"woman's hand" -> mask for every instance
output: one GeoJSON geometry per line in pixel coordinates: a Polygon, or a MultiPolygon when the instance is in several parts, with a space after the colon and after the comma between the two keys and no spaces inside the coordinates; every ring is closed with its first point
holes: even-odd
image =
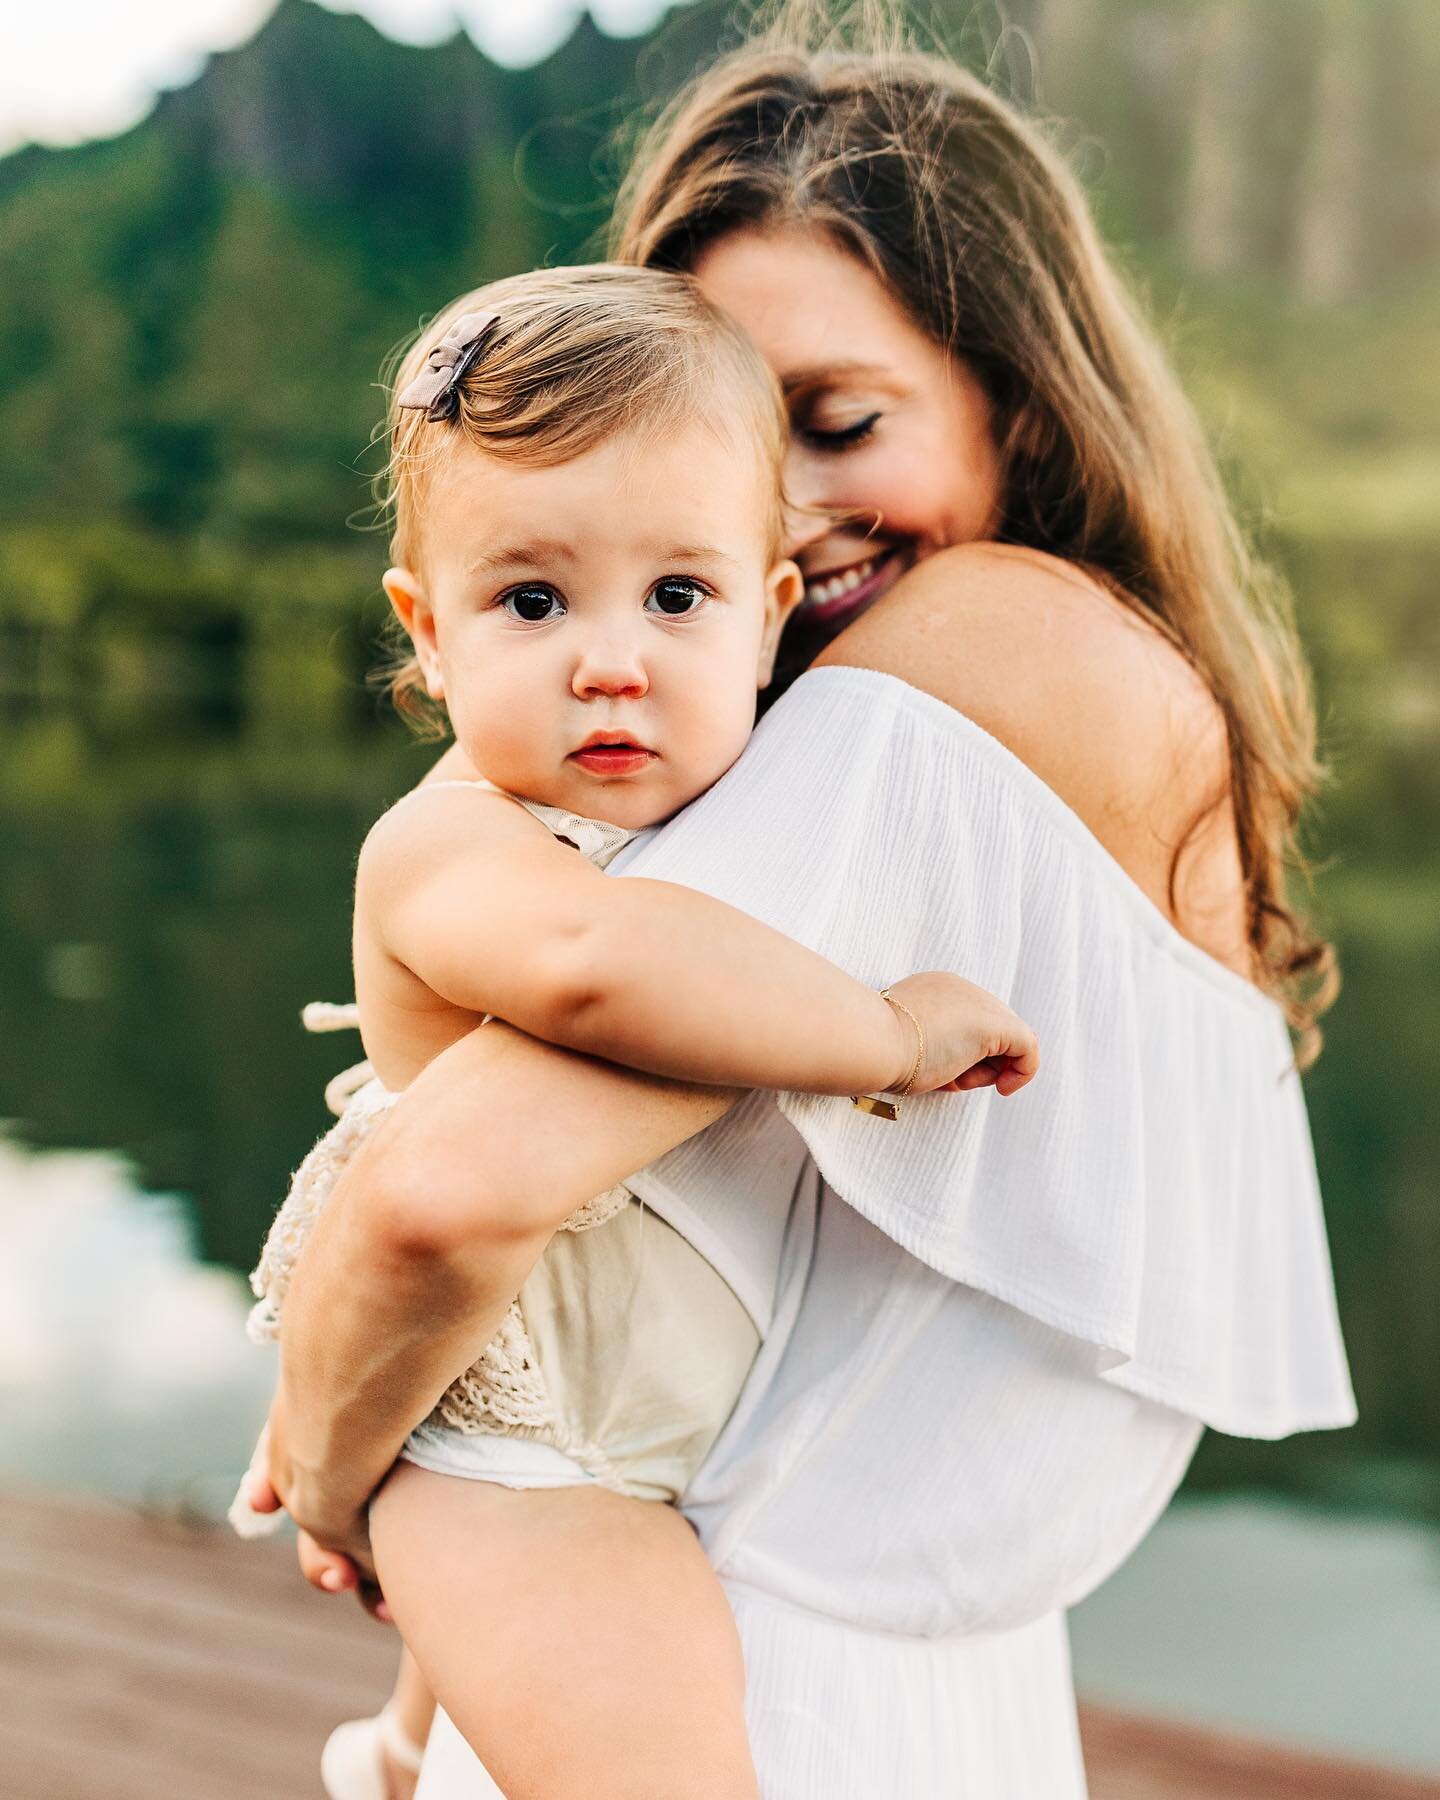
{"type": "MultiPolygon", "coordinates": [[[[924,1033],[924,1054],[909,1091],[966,1091],[993,1085],[1001,1095],[1011,1095],[1031,1081],[1039,1066],[1039,1046],[1034,1033],[1007,1005],[985,990],[955,974],[937,971],[917,974],[892,985],[887,992],[919,1021],[924,1033]]],[[[917,1049],[913,1026],[902,1018],[909,1035],[912,1061],[917,1049]]],[[[896,1079],[903,1086],[909,1065],[896,1079]]]]}
{"type": "Polygon", "coordinates": [[[373,1569],[365,1508],[347,1508],[343,1502],[326,1513],[323,1503],[309,1502],[315,1513],[296,1513],[306,1484],[301,1481],[289,1455],[282,1397],[277,1393],[261,1442],[262,1454],[249,1476],[249,1501],[254,1510],[263,1514],[286,1510],[298,1526],[297,1552],[302,1572],[311,1585],[331,1594],[354,1590],[365,1609],[382,1622],[391,1621],[373,1569]]]}

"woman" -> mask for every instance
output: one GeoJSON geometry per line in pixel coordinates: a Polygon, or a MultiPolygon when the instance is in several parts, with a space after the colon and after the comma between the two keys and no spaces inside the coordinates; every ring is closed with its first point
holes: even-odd
{"type": "MultiPolygon", "coordinates": [[[[445,1055],[417,1082],[321,1227],[292,1290],[285,1388],[275,1423],[275,1483],[313,1536],[301,1556],[317,1581],[342,1551],[365,1569],[362,1509],[408,1428],[489,1335],[543,1244],[526,1196],[574,1202],[649,1163],[631,1185],[707,1252],[763,1326],[761,1362],[685,1508],[729,1591],[745,1647],[751,1739],[766,1796],[1063,1799],[1084,1794],[1062,1613],[1122,1562],[1172,1496],[1203,1425],[1257,1437],[1347,1423],[1353,1417],[1287,1020],[1314,1034],[1303,990],[1325,958],[1285,900],[1282,873],[1314,767],[1299,655],[1245,557],[1188,411],[1117,286],[1070,175],[1012,110],[951,64],[885,50],[814,56],[779,30],[720,63],[659,122],[621,205],[620,254],[692,273],[759,343],[790,396],[798,556],[808,580],[807,671],[777,705],[730,776],[624,864],[720,893],[877,983],[905,967],[953,966],[1003,995],[1038,1029],[1046,1066],[1024,1108],[921,1109],[888,1126],[833,1101],[732,1099],[594,1065],[492,1026],[445,1055]],[[510,1222],[503,1254],[474,1254],[480,1220],[510,1222]]],[[[441,1715],[419,1791],[426,1796],[487,1792],[477,1763],[441,1715]]],[[[496,1577],[478,1543],[474,1567],[456,1571],[456,1620],[482,1617],[496,1577]]]]}

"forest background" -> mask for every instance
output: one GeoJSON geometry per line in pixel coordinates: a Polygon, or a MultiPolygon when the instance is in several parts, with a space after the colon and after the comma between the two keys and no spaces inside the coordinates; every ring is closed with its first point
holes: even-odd
{"type": "MultiPolygon", "coordinates": [[[[364,683],[380,623],[383,544],[368,504],[382,361],[460,288],[537,263],[595,253],[630,119],[666,96],[731,27],[728,3],[684,6],[643,43],[607,38],[589,22],[533,69],[499,69],[464,37],[418,49],[302,0],[282,0],[260,31],[119,137],[64,150],[26,147],[0,159],[0,826],[7,866],[0,904],[0,1113],[28,1143],[121,1150],[146,1186],[188,1196],[203,1256],[245,1269],[287,1174],[321,1124],[317,1091],[344,1056],[298,1039],[293,1018],[304,999],[346,995],[348,882],[364,825],[424,764],[364,683]]],[[[1015,0],[924,9],[954,49],[1054,125],[1198,400],[1252,531],[1289,574],[1315,672],[1330,785],[1311,825],[1320,916],[1339,942],[1347,986],[1307,1085],[1362,1419],[1355,1431],[1268,1446],[1211,1439],[1190,1478],[1194,1486],[1253,1483],[1440,1517],[1440,1146],[1429,1109],[1440,1086],[1440,118],[1440,38],[1426,0],[1015,0]]]]}

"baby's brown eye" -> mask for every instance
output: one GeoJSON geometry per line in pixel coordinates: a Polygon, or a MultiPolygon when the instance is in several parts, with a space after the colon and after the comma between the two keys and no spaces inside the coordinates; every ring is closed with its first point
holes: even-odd
{"type": "Polygon", "coordinates": [[[542,584],[527,584],[510,590],[502,598],[500,604],[513,617],[525,623],[541,623],[562,615],[565,610],[564,603],[554,589],[542,584]]]}
{"type": "Polygon", "coordinates": [[[686,617],[698,610],[708,596],[706,590],[694,581],[680,578],[664,578],[654,586],[647,598],[647,609],[672,618],[686,617]]]}

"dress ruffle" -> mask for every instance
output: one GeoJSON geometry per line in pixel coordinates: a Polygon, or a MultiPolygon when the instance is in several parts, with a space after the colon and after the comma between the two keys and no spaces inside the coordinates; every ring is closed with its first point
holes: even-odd
{"type": "Polygon", "coordinates": [[[920,969],[950,968],[1004,997],[1038,1031],[1043,1065],[1032,1085],[1008,1101],[990,1091],[907,1100],[896,1123],[864,1115],[844,1100],[786,1094],[780,1101],[834,1191],[906,1250],[938,1271],[1093,1345],[1105,1379],[1232,1434],[1268,1438],[1354,1420],[1303,1096],[1283,1015],[1274,1002],[1184,938],[1057,795],[1001,744],[950,706],[888,675],[830,666],[804,675],[756,733],[766,743],[623,865],[648,878],[684,880],[770,922],[877,987],[920,969]],[[846,780],[808,781],[813,768],[845,769],[846,780]],[[752,855],[733,856],[737,833],[751,841],[752,855]]]}

